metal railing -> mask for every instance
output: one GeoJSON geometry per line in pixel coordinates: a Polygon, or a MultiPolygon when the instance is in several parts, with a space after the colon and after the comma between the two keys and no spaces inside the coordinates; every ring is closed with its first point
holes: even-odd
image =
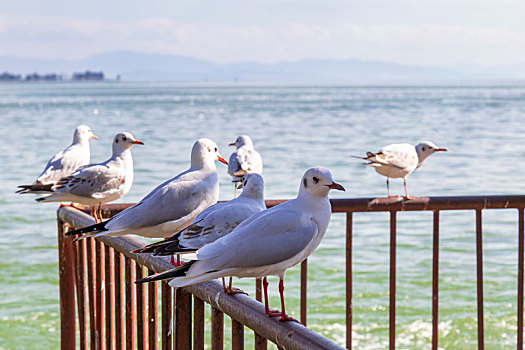
{"type": "MultiPolygon", "coordinates": [[[[147,328],[150,349],[156,349],[158,344],[156,337],[158,324],[156,284],[149,284],[148,289],[149,302],[147,322],[145,313],[146,287],[138,287],[134,290],[133,279],[144,277],[148,273],[159,272],[172,267],[167,260],[150,256],[132,254],[128,252],[144,244],[135,238],[103,238],[83,240],[73,244],[70,238],[65,238],[62,233],[64,222],[75,228],[94,223],[92,218],[74,209],[66,207],[59,209],[59,243],[62,344],[75,344],[75,319],[74,290],[75,281],[79,314],[81,349],[87,348],[89,343],[92,348],[123,346],[122,339],[126,339],[126,348],[145,348],[147,328]]],[[[517,350],[523,350],[524,209],[525,205],[525,196],[473,196],[469,197],[420,197],[409,200],[401,198],[367,198],[331,200],[333,213],[346,213],[346,348],[352,349],[352,242],[354,213],[373,212],[390,212],[389,339],[389,349],[395,349],[396,311],[396,265],[397,211],[433,211],[432,284],[432,349],[438,349],[439,251],[440,212],[452,210],[474,210],[476,214],[476,237],[478,349],[484,349],[482,215],[484,209],[516,209],[518,213],[517,350]]],[[[266,338],[285,349],[330,348],[340,348],[335,344],[302,326],[291,322],[281,323],[264,315],[262,304],[243,295],[232,297],[222,293],[220,284],[214,281],[175,290],[173,327],[175,348],[182,349],[191,348],[192,332],[191,297],[193,293],[193,348],[202,349],[204,345],[204,302],[212,305],[212,349],[221,349],[223,338],[223,312],[232,317],[232,348],[243,349],[243,325],[255,331],[255,349],[266,349],[266,338]]],[[[162,348],[171,348],[172,341],[169,331],[171,323],[171,289],[163,282],[161,286],[162,294],[162,348]]],[[[307,294],[307,264],[306,259],[301,265],[300,321],[306,326],[307,294]]],[[[105,205],[103,213],[106,218],[130,205],[105,205]]],[[[261,301],[261,286],[259,280],[256,284],[256,299],[261,301]]],[[[266,201],[268,208],[284,201],[279,200],[266,201]]]]}
{"type": "MultiPolygon", "coordinates": [[[[220,283],[212,281],[186,287],[173,289],[164,281],[135,286],[134,281],[147,275],[173,268],[168,259],[142,254],[131,254],[132,250],[142,247],[145,243],[133,237],[109,237],[89,238],[75,242],[63,234],[73,227],[82,227],[95,223],[91,216],[70,207],[63,207],[58,210],[59,281],[60,291],[61,349],[74,349],[76,345],[75,314],[78,309],[79,339],[80,349],[159,349],[204,349],[205,335],[205,304],[211,305],[211,349],[222,349],[224,345],[224,313],[231,318],[231,344],[233,349],[244,349],[244,326],[254,331],[255,349],[267,349],[267,339],[284,349],[341,349],[343,348],[302,325],[294,322],[280,322],[264,314],[264,307],[260,302],[241,294],[231,296],[224,293],[220,283]],[[158,290],[160,284],[160,319],[158,305],[158,290]]],[[[126,206],[105,206],[103,211],[106,217],[126,206]]],[[[261,290],[259,282],[255,297],[261,301],[261,290]]]]}

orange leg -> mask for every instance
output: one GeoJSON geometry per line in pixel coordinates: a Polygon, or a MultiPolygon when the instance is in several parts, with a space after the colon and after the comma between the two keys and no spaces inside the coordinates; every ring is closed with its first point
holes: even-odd
{"type": "Polygon", "coordinates": [[[171,259],[170,262],[173,266],[178,267],[184,264],[185,263],[181,261],[180,254],[177,254],[177,258],[175,262],[174,255],[171,255],[171,259]]]}
{"type": "Polygon", "coordinates": [[[405,192],[405,196],[404,198],[408,200],[409,199],[415,198],[408,195],[407,186],[406,178],[404,178],[404,184],[405,192]]]}
{"type": "Polygon", "coordinates": [[[230,277],[228,287],[226,287],[225,281],[224,277],[222,277],[223,289],[224,292],[230,295],[235,294],[243,294],[247,295],[249,294],[245,292],[238,288],[236,288],[232,287],[232,277],[230,277]]]}
{"type": "Polygon", "coordinates": [[[269,307],[268,295],[267,288],[269,284],[268,285],[267,279],[265,276],[262,280],[264,296],[265,308],[265,314],[271,316],[271,317],[280,316],[281,313],[277,310],[274,310],[269,307]]]}
{"type": "Polygon", "coordinates": [[[96,223],[99,223],[98,216],[97,218],[95,206],[93,206],[92,209],[92,215],[94,218],[96,223]]]}
{"type": "Polygon", "coordinates": [[[279,290],[281,301],[281,306],[282,310],[280,316],[279,321],[293,321],[299,323],[301,323],[299,321],[294,318],[290,316],[286,315],[285,309],[284,296],[284,284],[283,279],[281,276],[279,283],[279,290]]]}

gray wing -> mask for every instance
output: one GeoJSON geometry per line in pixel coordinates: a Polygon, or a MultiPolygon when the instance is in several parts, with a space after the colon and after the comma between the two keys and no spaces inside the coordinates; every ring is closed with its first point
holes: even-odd
{"type": "Polygon", "coordinates": [[[125,173],[109,167],[107,165],[99,164],[81,168],[70,176],[59,180],[53,188],[54,191],[59,192],[63,192],[85,197],[99,198],[105,194],[119,191],[124,186],[125,178],[125,173]]]}
{"type": "Polygon", "coordinates": [[[188,180],[184,181],[180,180],[167,183],[148,194],[145,198],[135,205],[126,209],[112,218],[106,227],[110,230],[116,231],[128,229],[134,229],[148,227],[179,219],[193,212],[201,203],[206,201],[210,189],[205,186],[209,181],[188,180]]]}
{"type": "Polygon", "coordinates": [[[223,204],[201,219],[197,218],[194,220],[195,224],[190,225],[188,228],[182,231],[179,237],[180,245],[189,248],[198,249],[228,234],[242,222],[248,218],[262,210],[262,208],[247,204],[236,204],[220,203],[215,205],[223,204]]]}
{"type": "Polygon", "coordinates": [[[89,153],[88,153],[78,145],[73,145],[59,152],[49,160],[44,170],[37,179],[37,182],[48,184],[55,183],[61,179],[70,175],[81,166],[89,163],[89,153]]]}
{"type": "Polygon", "coordinates": [[[243,268],[264,266],[278,263],[291,258],[303,251],[318,233],[317,224],[306,214],[294,211],[277,210],[272,212],[266,211],[266,215],[262,215],[257,219],[239,229],[236,229],[228,235],[199,249],[197,253],[198,263],[193,266],[192,273],[198,274],[228,268],[243,268]]]}
{"type": "MultiPolygon", "coordinates": [[[[237,151],[233,153],[232,153],[229,159],[228,170],[228,174],[230,174],[233,178],[234,176],[234,181],[240,181],[241,179],[234,174],[239,174],[239,172],[243,170],[240,163],[239,162],[238,155],[237,151]]],[[[244,174],[240,174],[241,177],[244,174]]]]}

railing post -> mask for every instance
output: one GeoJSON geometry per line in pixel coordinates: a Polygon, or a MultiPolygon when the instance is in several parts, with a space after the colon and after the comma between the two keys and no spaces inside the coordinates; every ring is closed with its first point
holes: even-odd
{"type": "Polygon", "coordinates": [[[175,305],[174,327],[173,327],[175,336],[174,339],[174,349],[181,350],[191,350],[192,346],[192,295],[181,288],[176,288],[174,291],[174,307],[175,305]]]}
{"type": "Polygon", "coordinates": [[[477,268],[477,300],[478,308],[477,312],[478,318],[478,350],[484,350],[484,322],[483,299],[483,263],[482,256],[483,252],[482,247],[482,214],[481,209],[476,209],[476,246],[477,268]]]}
{"type": "Polygon", "coordinates": [[[224,317],[223,312],[213,307],[211,309],[211,350],[223,350],[223,341],[224,317]]]}
{"type": "MultiPolygon", "coordinates": [[[[255,332],[254,331],[255,350],[263,350],[267,349],[267,340],[259,335],[255,332]]],[[[255,280],[256,298],[257,301],[261,302],[262,300],[262,278],[261,280],[260,278],[255,280]]]]}
{"type": "Polygon", "coordinates": [[[433,248],[432,291],[432,350],[438,350],[438,305],[439,283],[439,211],[435,209],[433,219],[433,248]]]}
{"type": "Polygon", "coordinates": [[[352,349],[352,305],[353,285],[352,278],[353,280],[352,271],[352,248],[353,212],[347,212],[346,219],[346,348],[350,350],[352,349]]]}
{"type": "Polygon", "coordinates": [[[518,216],[518,276],[517,301],[517,350],[523,350],[523,308],[524,286],[524,209],[520,208],[518,211],[519,215],[518,216]]]}
{"type": "Polygon", "coordinates": [[[59,219],[57,219],[59,268],[59,285],[60,305],[61,337],[61,350],[73,349],[76,347],[75,316],[75,276],[72,243],[71,238],[64,237],[64,223],[59,219]]]}
{"type": "Polygon", "coordinates": [[[307,321],[307,258],[305,260],[301,262],[301,266],[300,287],[300,322],[306,327],[307,321]]]}
{"type": "Polygon", "coordinates": [[[389,349],[391,350],[395,349],[396,313],[396,247],[396,211],[391,211],[390,214],[390,279],[389,302],[389,349]]]}

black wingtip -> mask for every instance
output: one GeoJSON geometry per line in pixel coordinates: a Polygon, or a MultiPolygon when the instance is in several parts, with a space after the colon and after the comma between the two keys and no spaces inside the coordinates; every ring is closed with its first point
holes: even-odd
{"type": "Polygon", "coordinates": [[[176,268],[160,273],[135,281],[135,284],[140,284],[157,281],[167,279],[183,276],[196,261],[197,260],[191,260],[176,268]]]}
{"type": "Polygon", "coordinates": [[[111,220],[106,220],[106,221],[89,226],[82,228],[78,229],[65,233],[66,236],[70,236],[83,234],[97,231],[99,232],[103,231],[107,231],[107,229],[105,229],[105,225],[111,220]]]}

